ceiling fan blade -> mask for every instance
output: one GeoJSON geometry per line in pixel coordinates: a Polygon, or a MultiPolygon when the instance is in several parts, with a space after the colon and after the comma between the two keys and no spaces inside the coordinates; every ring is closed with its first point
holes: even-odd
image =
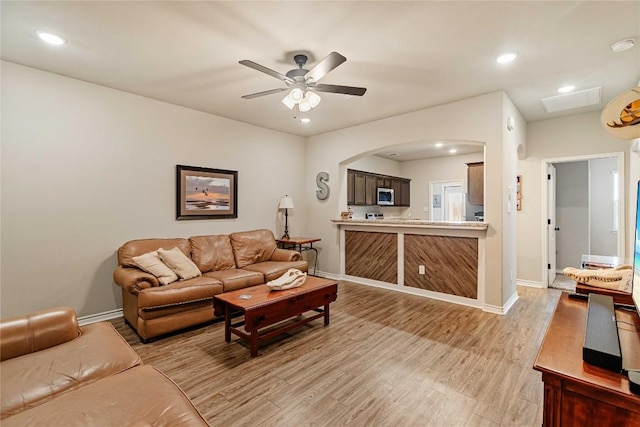
{"type": "Polygon", "coordinates": [[[294,80],[278,72],[249,60],[243,60],[238,62],[248,67],[264,73],[281,80],[290,83],[295,83],[294,80]]]}
{"type": "Polygon", "coordinates": [[[305,74],[305,79],[311,79],[316,82],[323,78],[325,75],[346,61],[346,58],[340,54],[336,52],[331,52],[313,67],[310,71],[305,74]]]}
{"type": "Polygon", "coordinates": [[[289,89],[290,88],[277,88],[279,89],[274,89],[266,91],[256,93],[247,95],[241,96],[241,98],[246,99],[251,99],[263,96],[277,93],[285,91],[289,89]]]}
{"type": "Polygon", "coordinates": [[[358,96],[362,96],[366,92],[366,88],[347,86],[336,85],[324,84],[318,84],[310,87],[310,88],[319,92],[323,92],[344,94],[358,96]]]}

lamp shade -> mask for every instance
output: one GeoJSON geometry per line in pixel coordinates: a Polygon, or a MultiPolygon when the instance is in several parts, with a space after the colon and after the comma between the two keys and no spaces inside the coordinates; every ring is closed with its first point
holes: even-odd
{"type": "Polygon", "coordinates": [[[308,101],[310,105],[311,108],[315,108],[320,102],[321,101],[321,97],[316,93],[311,91],[307,91],[307,92],[304,99],[308,101]]]}
{"type": "Polygon", "coordinates": [[[297,102],[292,99],[291,98],[289,94],[283,98],[282,101],[284,105],[286,105],[291,111],[295,107],[296,103],[297,102]]]}
{"type": "Polygon", "coordinates": [[[281,199],[279,206],[279,209],[292,209],[294,208],[293,199],[286,195],[281,199]]]}

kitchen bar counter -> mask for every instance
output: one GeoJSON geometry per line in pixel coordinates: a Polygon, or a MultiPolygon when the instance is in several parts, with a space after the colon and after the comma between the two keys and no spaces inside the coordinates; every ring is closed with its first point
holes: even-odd
{"type": "Polygon", "coordinates": [[[330,220],[335,224],[342,225],[358,225],[390,227],[406,227],[429,228],[452,229],[477,230],[487,230],[488,224],[484,222],[470,221],[463,221],[459,222],[449,221],[433,221],[413,219],[349,219],[347,220],[337,219],[330,220]]]}
{"type": "Polygon", "coordinates": [[[358,219],[330,221],[340,229],[340,252],[341,274],[343,278],[356,282],[482,308],[484,303],[485,241],[489,224],[475,221],[453,222],[431,221],[415,219],[358,219]]]}

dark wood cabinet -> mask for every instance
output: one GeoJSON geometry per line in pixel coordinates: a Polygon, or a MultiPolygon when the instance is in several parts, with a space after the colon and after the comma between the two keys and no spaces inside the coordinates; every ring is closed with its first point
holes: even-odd
{"type": "Polygon", "coordinates": [[[351,171],[352,170],[347,170],[347,205],[351,206],[355,204],[355,172],[351,171]]]}
{"type": "Polygon", "coordinates": [[[366,187],[366,174],[356,172],[354,175],[354,205],[365,205],[366,199],[365,195],[366,187]]]}
{"type": "Polygon", "coordinates": [[[405,179],[401,181],[400,196],[400,205],[409,207],[410,205],[410,180],[405,179]]]}
{"type": "Polygon", "coordinates": [[[392,181],[391,177],[385,176],[378,176],[377,179],[377,187],[384,188],[392,188],[392,181]]]}
{"type": "Polygon", "coordinates": [[[394,206],[401,206],[403,205],[400,199],[401,199],[401,180],[398,178],[394,178],[393,177],[391,185],[392,184],[391,188],[393,189],[394,195],[394,206]]]}
{"type": "Polygon", "coordinates": [[[390,188],[394,190],[394,206],[410,206],[410,179],[389,176],[366,172],[348,169],[347,172],[347,204],[354,206],[377,206],[377,188],[390,188]]]}
{"type": "MultiPolygon", "coordinates": [[[[582,350],[588,310],[586,301],[569,299],[565,292],[560,298],[553,317],[545,335],[533,367],[536,370],[542,372],[542,380],[544,384],[543,423],[544,427],[567,426],[640,426],[640,396],[631,392],[627,375],[606,370],[583,361],[582,350]]],[[[636,313],[616,309],[621,350],[624,364],[633,367],[640,366],[640,319],[636,313]]]]}
{"type": "Polygon", "coordinates": [[[365,175],[365,205],[377,205],[377,185],[376,187],[377,180],[375,176],[371,175],[365,175]]]}
{"type": "Polygon", "coordinates": [[[474,163],[467,163],[467,198],[469,204],[476,205],[484,205],[484,162],[476,162],[474,163]]]}

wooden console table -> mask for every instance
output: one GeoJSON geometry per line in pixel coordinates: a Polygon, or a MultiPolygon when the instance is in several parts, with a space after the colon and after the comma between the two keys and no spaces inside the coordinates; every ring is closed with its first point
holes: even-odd
{"type": "MultiPolygon", "coordinates": [[[[536,359],[533,368],[541,372],[544,385],[544,402],[543,427],[566,426],[640,426],[640,395],[633,394],[629,388],[629,383],[626,375],[609,371],[583,362],[582,351],[587,315],[587,302],[582,300],[572,300],[563,292],[548,328],[536,359]]],[[[640,319],[635,312],[616,310],[623,360],[623,369],[640,369],[640,335],[637,331],[640,327],[640,319]],[[621,322],[629,322],[634,326],[621,322]]]]}

